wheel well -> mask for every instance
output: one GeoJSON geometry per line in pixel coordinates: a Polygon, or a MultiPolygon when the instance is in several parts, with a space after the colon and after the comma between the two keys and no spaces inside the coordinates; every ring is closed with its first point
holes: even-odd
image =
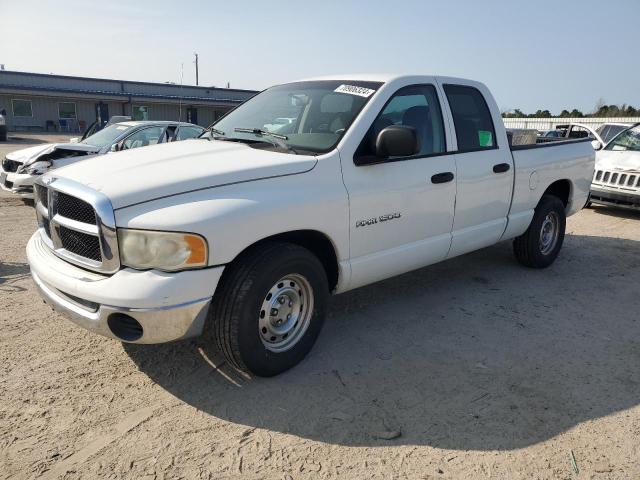
{"type": "Polygon", "coordinates": [[[325,270],[329,284],[329,291],[333,291],[337,285],[339,273],[337,255],[332,242],[326,235],[320,232],[312,230],[297,230],[278,234],[262,239],[246,248],[235,258],[241,257],[246,251],[254,249],[265,243],[275,241],[295,244],[310,250],[321,262],[325,270]]]}
{"type": "Polygon", "coordinates": [[[571,190],[571,185],[569,180],[564,179],[556,181],[549,186],[545,191],[543,195],[553,195],[560,199],[563,203],[566,209],[568,204],[571,190]]]}

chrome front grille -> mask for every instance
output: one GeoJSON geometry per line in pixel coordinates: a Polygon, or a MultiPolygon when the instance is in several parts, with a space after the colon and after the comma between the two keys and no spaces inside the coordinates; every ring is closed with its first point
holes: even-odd
{"type": "Polygon", "coordinates": [[[94,235],[81,232],[59,225],[57,233],[60,239],[63,248],[68,251],[80,256],[85,257],[97,262],[101,262],[102,260],[100,246],[98,237],[94,235]]]}
{"type": "Polygon", "coordinates": [[[63,178],[57,178],[44,175],[35,185],[36,213],[41,235],[45,243],[57,256],[77,265],[103,273],[113,273],[120,268],[113,210],[110,202],[106,196],[83,185],[63,178]]]}
{"type": "Polygon", "coordinates": [[[634,191],[640,189],[640,172],[625,172],[619,171],[597,170],[594,173],[593,182],[599,184],[626,190],[632,190],[634,191]]]}
{"type": "Polygon", "coordinates": [[[34,185],[36,196],[36,202],[40,202],[44,207],[46,209],[48,209],[48,191],[46,187],[36,184],[34,185]]]}
{"type": "Polygon", "coordinates": [[[95,225],[97,224],[93,207],[85,201],[61,192],[56,192],[56,197],[57,213],[62,216],[71,219],[91,225],[95,225]]]}

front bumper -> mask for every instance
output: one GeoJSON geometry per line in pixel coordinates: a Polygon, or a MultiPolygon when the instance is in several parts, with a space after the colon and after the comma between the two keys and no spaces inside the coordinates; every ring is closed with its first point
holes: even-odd
{"type": "Polygon", "coordinates": [[[41,239],[40,232],[35,232],[27,246],[27,254],[33,279],[43,300],[54,309],[78,325],[97,334],[127,342],[147,344],[160,343],[201,335],[212,296],[225,267],[220,267],[174,273],[123,269],[110,276],[90,272],[63,261],[50,251],[41,239]],[[141,335],[136,338],[128,337],[115,323],[124,317],[134,320],[141,328],[141,335]]]}
{"type": "Polygon", "coordinates": [[[29,199],[33,199],[33,185],[37,177],[33,175],[5,172],[0,169],[0,173],[6,173],[6,178],[4,182],[0,182],[0,188],[6,191],[19,195],[23,198],[29,199]]]}
{"type": "Polygon", "coordinates": [[[628,193],[618,190],[614,191],[604,188],[599,188],[592,185],[591,189],[589,201],[599,204],[636,210],[640,209],[640,194],[628,193]]]}

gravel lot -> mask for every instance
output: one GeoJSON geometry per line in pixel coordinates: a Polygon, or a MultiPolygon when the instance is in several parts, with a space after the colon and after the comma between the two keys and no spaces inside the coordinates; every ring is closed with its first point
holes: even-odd
{"type": "MultiPolygon", "coordinates": [[[[89,334],[51,311],[40,300],[31,282],[24,247],[35,226],[34,211],[6,193],[0,194],[0,478],[76,479],[80,478],[291,479],[322,478],[444,478],[640,479],[640,215],[601,208],[584,211],[568,220],[568,234],[559,260],[545,271],[528,270],[515,263],[509,242],[335,297],[325,327],[311,355],[300,366],[274,379],[249,379],[227,369],[210,346],[191,341],[155,346],[126,345],[89,334]]],[[[0,156],[39,140],[33,137],[0,145],[0,156]]]]}

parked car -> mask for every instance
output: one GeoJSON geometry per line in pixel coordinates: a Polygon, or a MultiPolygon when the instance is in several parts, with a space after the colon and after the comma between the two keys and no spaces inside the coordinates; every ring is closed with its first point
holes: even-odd
{"type": "Polygon", "coordinates": [[[548,131],[541,137],[539,137],[539,141],[554,141],[557,139],[590,139],[594,150],[600,150],[606,143],[593,128],[587,125],[578,123],[572,123],[568,124],[557,124],[555,130],[548,131]]]}
{"type": "Polygon", "coordinates": [[[607,143],[616,136],[623,131],[633,126],[633,123],[616,123],[613,122],[609,123],[605,123],[596,129],[596,133],[600,136],[605,143],[607,143]]]}
{"type": "Polygon", "coordinates": [[[594,203],[625,208],[640,209],[640,123],[618,134],[605,148],[597,153],[595,171],[591,188],[590,201],[594,203]]]}
{"type": "Polygon", "coordinates": [[[33,279],[45,301],[83,328],[124,342],[159,343],[205,334],[204,341],[214,343],[234,367],[263,376],[275,375],[297,364],[311,348],[320,332],[330,293],[340,293],[512,238],[516,259],[525,266],[542,269],[555,262],[565,235],[565,217],[581,210],[587,199],[596,155],[588,140],[510,146],[498,107],[485,84],[444,76],[368,76],[305,81],[271,87],[233,110],[208,129],[201,139],[118,153],[108,163],[94,158],[45,175],[37,181],[36,210],[39,229],[28,242],[27,254],[33,279]],[[276,134],[263,128],[284,115],[297,119],[276,134]]]}
{"type": "Polygon", "coordinates": [[[164,143],[198,137],[204,131],[202,127],[188,123],[164,121],[131,121],[112,124],[79,142],[46,144],[15,151],[5,156],[0,171],[0,188],[17,194],[26,199],[33,199],[33,184],[36,178],[48,171],[99,155],[160,143],[164,143]]]}
{"type": "Polygon", "coordinates": [[[543,131],[539,136],[539,137],[552,138],[559,138],[564,137],[565,132],[560,130],[546,130],[548,131],[543,131]]]}

